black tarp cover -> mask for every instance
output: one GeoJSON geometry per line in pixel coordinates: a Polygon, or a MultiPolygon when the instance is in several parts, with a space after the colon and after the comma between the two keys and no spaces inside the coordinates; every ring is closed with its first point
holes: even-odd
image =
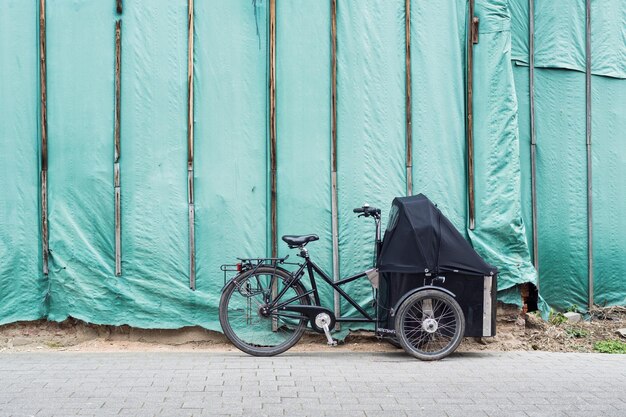
{"type": "Polygon", "coordinates": [[[403,197],[397,197],[393,200],[387,229],[385,233],[378,263],[379,272],[421,273],[439,273],[452,272],[470,275],[478,275],[483,276],[497,273],[497,269],[484,261],[453,225],[429,199],[421,193],[415,196],[403,197]]]}

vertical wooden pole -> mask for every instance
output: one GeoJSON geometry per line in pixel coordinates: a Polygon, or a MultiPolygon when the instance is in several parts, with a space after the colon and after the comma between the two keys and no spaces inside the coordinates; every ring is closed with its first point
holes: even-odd
{"type": "Polygon", "coordinates": [[[121,27],[122,23],[119,19],[115,25],[115,93],[114,134],[114,188],[115,210],[115,273],[118,277],[122,274],[121,259],[122,261],[121,246],[121,189],[120,166],[121,146],[120,142],[121,138],[121,46],[121,27]]]}
{"type": "Polygon", "coordinates": [[[194,67],[193,63],[194,55],[194,0],[188,0],[188,107],[187,130],[187,150],[188,192],[189,239],[189,284],[191,289],[195,290],[196,286],[195,261],[195,224],[194,179],[194,83],[194,67]]]}
{"type": "Polygon", "coordinates": [[[40,66],[40,111],[41,147],[41,171],[40,175],[41,187],[41,221],[42,243],[42,254],[43,274],[47,275],[49,271],[48,264],[49,245],[48,224],[47,176],[48,164],[47,141],[47,93],[46,89],[47,85],[46,64],[46,5],[45,0],[39,0],[39,44],[40,66]]]}
{"type": "Polygon", "coordinates": [[[531,158],[531,194],[532,216],[533,259],[535,268],[538,274],[537,283],[537,288],[539,288],[539,266],[538,243],[538,224],[537,201],[537,185],[536,162],[536,146],[537,142],[535,120],[534,68],[534,53],[535,49],[534,44],[535,39],[534,28],[534,0],[529,0],[529,93],[530,115],[531,158]]]}
{"type": "Polygon", "coordinates": [[[270,201],[271,243],[271,251],[272,257],[277,257],[277,168],[276,147],[277,143],[276,132],[276,0],[270,0],[269,29],[270,29],[269,38],[269,89],[270,115],[269,125],[270,141],[269,145],[270,157],[270,201]]]}
{"type": "MultiPolygon", "coordinates": [[[[337,178],[337,0],[330,0],[331,14],[331,215],[333,263],[333,278],[336,282],[340,279],[339,268],[339,259],[338,218],[338,201],[337,178]]],[[[340,294],[334,290],[334,313],[336,317],[340,317],[341,313],[340,294]]],[[[340,331],[340,324],[336,323],[335,329],[340,331]]]]}
{"type": "Polygon", "coordinates": [[[122,0],[116,0],[116,9],[118,14],[121,14],[123,10],[122,4],[122,0]]]}
{"type": "MultiPolygon", "coordinates": [[[[277,146],[276,129],[276,0],[270,0],[269,7],[269,84],[268,88],[269,98],[269,135],[270,171],[270,223],[271,245],[271,256],[276,258],[278,254],[277,231],[277,165],[276,144],[277,146]]],[[[278,294],[278,285],[277,280],[272,279],[272,299],[276,298],[278,294]]],[[[272,321],[272,331],[278,331],[278,322],[275,317],[272,321]]]]}
{"type": "Polygon", "coordinates": [[[588,252],[588,307],[590,311],[594,305],[594,285],[593,262],[593,212],[592,199],[593,195],[592,188],[592,93],[591,88],[592,76],[591,72],[592,68],[591,29],[591,0],[586,0],[586,97],[586,139],[587,161],[587,218],[588,252]]]}
{"type": "Polygon", "coordinates": [[[478,18],[474,16],[474,0],[469,0],[469,14],[467,42],[467,63],[466,76],[467,88],[466,86],[467,96],[466,105],[467,111],[466,134],[467,141],[468,185],[469,226],[470,230],[475,229],[475,207],[474,172],[473,130],[473,46],[477,41],[477,28],[478,18]]]}
{"type": "Polygon", "coordinates": [[[413,194],[412,164],[412,109],[411,86],[411,0],[405,0],[405,66],[405,73],[406,77],[405,80],[406,102],[405,106],[406,122],[406,169],[407,195],[409,196],[413,194]]]}

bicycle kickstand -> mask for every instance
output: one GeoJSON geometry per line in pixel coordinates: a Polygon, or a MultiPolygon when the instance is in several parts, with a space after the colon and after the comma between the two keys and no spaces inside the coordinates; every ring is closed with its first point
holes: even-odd
{"type": "Polygon", "coordinates": [[[333,339],[330,333],[330,331],[327,323],[324,323],[323,328],[325,335],[327,339],[327,344],[330,346],[337,346],[337,341],[333,339]]]}

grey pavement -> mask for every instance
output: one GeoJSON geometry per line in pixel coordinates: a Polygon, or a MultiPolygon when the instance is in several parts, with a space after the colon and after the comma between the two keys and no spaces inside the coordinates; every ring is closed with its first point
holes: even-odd
{"type": "Polygon", "coordinates": [[[420,362],[401,353],[364,353],[334,352],[330,349],[323,352],[297,352],[271,358],[256,358],[237,353],[193,352],[87,353],[52,352],[48,353],[0,353],[0,416],[251,416],[354,416],[363,417],[386,416],[565,416],[626,416],[626,356],[614,355],[531,352],[489,353],[459,353],[438,362],[420,362]]]}

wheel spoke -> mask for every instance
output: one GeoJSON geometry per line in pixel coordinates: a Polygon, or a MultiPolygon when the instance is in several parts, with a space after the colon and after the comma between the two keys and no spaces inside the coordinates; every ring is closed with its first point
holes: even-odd
{"type": "MultiPolygon", "coordinates": [[[[266,351],[271,352],[290,347],[302,335],[307,321],[304,317],[284,316],[275,313],[270,314],[263,309],[268,305],[266,301],[276,301],[271,299],[271,282],[276,281],[278,293],[285,287],[285,278],[281,275],[260,271],[243,277],[222,297],[220,309],[220,318],[223,326],[227,327],[230,332],[225,332],[237,347],[250,353],[266,351]],[[225,305],[225,314],[221,314],[224,309],[222,305],[225,305]],[[254,351],[250,351],[251,347],[254,351]]],[[[308,300],[304,297],[300,297],[304,292],[301,286],[292,286],[282,295],[281,300],[296,298],[290,305],[298,305],[303,304],[308,300]]]]}

